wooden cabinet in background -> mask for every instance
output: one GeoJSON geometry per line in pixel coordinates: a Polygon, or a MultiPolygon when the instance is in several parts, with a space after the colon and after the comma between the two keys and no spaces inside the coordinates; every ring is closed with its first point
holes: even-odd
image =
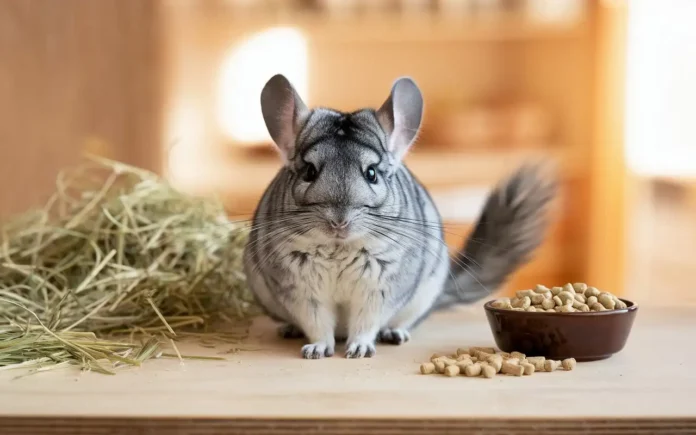
{"type": "MultiPolygon", "coordinates": [[[[166,173],[180,189],[196,194],[221,196],[232,214],[250,216],[263,190],[280,166],[276,155],[239,146],[221,131],[217,116],[221,96],[217,85],[221,68],[231,49],[254,33],[274,26],[298,28],[306,38],[309,103],[347,110],[382,104],[395,77],[409,74],[420,84],[427,104],[423,135],[406,163],[436,197],[446,197],[453,191],[484,191],[524,161],[544,158],[556,162],[564,195],[557,212],[556,226],[533,261],[516,275],[508,288],[527,287],[539,282],[587,281],[620,294],[624,287],[625,170],[623,165],[622,102],[626,1],[586,1],[583,15],[562,23],[542,22],[511,16],[481,20],[449,20],[445,14],[432,19],[420,14],[399,17],[376,14],[346,17],[295,14],[290,6],[268,13],[240,14],[232,2],[213,0],[204,2],[117,0],[28,0],[20,2],[0,2],[0,117],[0,160],[5,165],[0,172],[0,215],[39,203],[51,189],[58,169],[76,160],[86,138],[97,137],[111,145],[110,156],[166,173]],[[540,110],[528,110],[526,129],[507,126],[499,138],[477,146],[453,146],[472,132],[457,130],[457,108],[476,107],[492,100],[518,105],[530,102],[540,110]],[[172,174],[183,167],[188,175],[181,177],[172,174]],[[188,139],[188,148],[180,146],[182,135],[188,139]],[[539,140],[517,140],[513,137],[535,137],[539,140]],[[450,118],[437,117],[449,109],[450,118]]],[[[448,235],[448,244],[458,248],[476,213],[469,210],[466,218],[446,216],[447,221],[460,227],[459,235],[448,235]]]]}
{"type": "MultiPolygon", "coordinates": [[[[213,113],[220,97],[211,84],[231,49],[251,35],[276,26],[300,29],[307,41],[307,68],[309,104],[347,110],[380,105],[396,77],[407,74],[416,80],[424,93],[426,111],[422,137],[405,161],[436,198],[453,190],[488,189],[522,162],[544,158],[557,163],[563,197],[555,215],[556,225],[533,262],[518,272],[507,290],[542,283],[551,285],[583,280],[621,295],[623,288],[622,193],[618,183],[625,177],[621,157],[622,100],[614,93],[623,86],[620,74],[624,57],[622,20],[626,7],[623,1],[605,2],[585,1],[582,14],[564,22],[536,21],[508,15],[497,18],[456,20],[445,16],[377,14],[341,16],[295,13],[290,7],[273,13],[241,14],[228,4],[211,2],[204,7],[180,6],[175,2],[167,3],[167,34],[175,35],[169,45],[171,65],[168,96],[175,102],[177,95],[201,115],[200,122],[206,129],[205,148],[197,148],[196,154],[207,154],[201,175],[190,177],[182,186],[192,192],[221,194],[233,214],[250,216],[262,192],[280,165],[274,153],[251,152],[220,132],[213,113]],[[492,107],[487,102],[498,102],[517,109],[517,116],[491,115],[465,116],[467,107],[492,107]]],[[[459,247],[475,214],[468,211],[468,218],[449,220],[460,227],[459,235],[450,234],[447,240],[452,248],[459,247]]]]}

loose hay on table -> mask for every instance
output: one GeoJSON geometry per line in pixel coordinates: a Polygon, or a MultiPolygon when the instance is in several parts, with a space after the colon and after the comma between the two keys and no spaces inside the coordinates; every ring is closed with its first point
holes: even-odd
{"type": "MultiPolygon", "coordinates": [[[[145,360],[162,354],[162,343],[174,338],[193,336],[208,342],[218,339],[229,341],[242,338],[245,331],[215,332],[210,328],[214,322],[248,318],[259,313],[242,272],[242,252],[248,233],[248,224],[229,220],[220,201],[193,197],[179,192],[153,173],[117,162],[91,157],[88,162],[58,176],[55,193],[43,208],[6,221],[2,226],[0,250],[0,369],[22,367],[43,370],[74,364],[86,369],[107,373],[122,365],[138,365],[145,360]]],[[[173,355],[180,353],[172,340],[173,355]]]]}

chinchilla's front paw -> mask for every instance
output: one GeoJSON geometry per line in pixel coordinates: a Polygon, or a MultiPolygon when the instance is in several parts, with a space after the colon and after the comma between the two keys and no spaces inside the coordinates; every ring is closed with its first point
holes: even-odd
{"type": "Polygon", "coordinates": [[[321,342],[304,345],[301,351],[303,358],[308,359],[320,359],[324,357],[329,357],[333,356],[334,352],[334,345],[329,343],[321,342]]]}
{"type": "Polygon", "coordinates": [[[368,358],[374,356],[376,352],[374,342],[370,341],[363,341],[357,340],[348,344],[347,349],[345,353],[346,358],[352,358],[350,359],[367,357],[368,358]]]}

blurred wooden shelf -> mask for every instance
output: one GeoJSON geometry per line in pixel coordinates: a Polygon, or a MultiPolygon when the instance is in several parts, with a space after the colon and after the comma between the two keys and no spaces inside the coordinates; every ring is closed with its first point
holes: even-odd
{"type": "Polygon", "coordinates": [[[564,22],[545,22],[514,16],[484,17],[478,18],[444,16],[404,16],[384,14],[339,17],[330,15],[289,13],[272,16],[245,16],[231,10],[226,9],[214,17],[219,25],[234,26],[236,22],[241,28],[261,30],[269,27],[284,26],[294,27],[304,32],[312,43],[361,42],[377,43],[382,42],[438,42],[461,41],[509,41],[513,40],[579,38],[587,34],[588,28],[584,20],[564,22]]]}

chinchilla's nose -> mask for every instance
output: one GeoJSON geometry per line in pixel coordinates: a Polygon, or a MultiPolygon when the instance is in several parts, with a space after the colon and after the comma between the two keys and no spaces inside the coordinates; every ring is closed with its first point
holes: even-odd
{"type": "Polygon", "coordinates": [[[332,228],[337,229],[344,229],[349,225],[349,221],[346,219],[338,220],[334,219],[330,219],[329,222],[332,228]]]}

